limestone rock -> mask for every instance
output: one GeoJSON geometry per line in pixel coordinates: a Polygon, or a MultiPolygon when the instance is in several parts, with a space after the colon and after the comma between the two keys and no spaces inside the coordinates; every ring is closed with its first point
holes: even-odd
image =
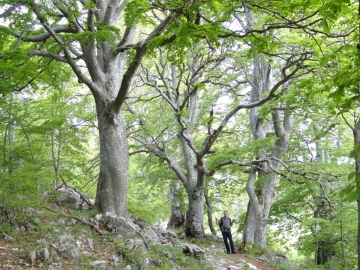
{"type": "Polygon", "coordinates": [[[4,239],[9,242],[13,242],[16,240],[14,238],[6,234],[4,239]]]}
{"type": "Polygon", "coordinates": [[[79,248],[74,247],[69,249],[68,248],[67,253],[71,262],[76,263],[78,263],[80,260],[80,252],[79,248]]]}
{"type": "Polygon", "coordinates": [[[155,229],[155,231],[157,234],[161,244],[166,244],[176,247],[174,246],[178,246],[180,243],[177,238],[177,236],[174,232],[170,231],[166,231],[161,229],[155,229]]]}
{"type": "Polygon", "coordinates": [[[158,259],[154,260],[150,260],[150,265],[156,268],[160,268],[160,267],[162,263],[161,259],[158,259]]]}
{"type": "Polygon", "coordinates": [[[89,238],[84,238],[86,239],[80,239],[78,243],[78,246],[83,249],[87,249],[94,250],[93,239],[89,238]]]}
{"type": "Polygon", "coordinates": [[[188,255],[192,255],[196,258],[204,259],[206,256],[206,255],[205,251],[196,245],[194,244],[189,244],[185,243],[187,244],[183,244],[183,253],[188,255]]]}
{"type": "Polygon", "coordinates": [[[38,250],[38,255],[44,259],[44,260],[48,260],[50,256],[50,253],[48,249],[46,248],[42,248],[39,252],[38,250]]]}
{"type": "Polygon", "coordinates": [[[298,265],[291,263],[286,256],[282,254],[279,254],[272,252],[271,251],[269,256],[267,256],[263,255],[258,258],[260,260],[265,261],[269,263],[282,264],[287,265],[289,268],[294,269],[298,269],[298,265]]]}
{"type": "Polygon", "coordinates": [[[81,204],[83,203],[83,199],[81,197],[79,193],[78,193],[72,188],[64,186],[63,186],[56,190],[59,194],[59,197],[57,203],[59,204],[58,205],[66,207],[70,209],[74,209],[76,210],[80,209],[81,204]]]}
{"type": "Polygon", "coordinates": [[[30,262],[33,264],[35,263],[36,259],[36,252],[35,251],[31,251],[29,255],[30,262]]]}
{"type": "Polygon", "coordinates": [[[56,262],[58,263],[53,263],[49,265],[48,270],[52,270],[61,269],[59,270],[63,269],[62,264],[61,262],[56,262]]]}
{"type": "Polygon", "coordinates": [[[133,251],[141,249],[145,251],[147,250],[147,248],[143,240],[138,238],[134,238],[136,239],[129,239],[125,240],[125,244],[129,250],[129,251],[133,251]]]}
{"type": "Polygon", "coordinates": [[[141,270],[145,270],[149,269],[149,267],[150,263],[149,258],[145,258],[142,262],[138,269],[141,270]]]}
{"type": "Polygon", "coordinates": [[[151,227],[145,227],[147,228],[143,228],[140,233],[146,242],[148,244],[152,243],[153,244],[160,244],[161,242],[158,236],[155,232],[151,227]]]}
{"type": "Polygon", "coordinates": [[[140,227],[132,222],[130,219],[126,219],[123,217],[118,216],[113,213],[106,213],[104,217],[103,218],[106,228],[113,233],[115,233],[122,237],[128,236],[140,231],[140,227]]]}
{"type": "Polygon", "coordinates": [[[122,254],[120,254],[116,252],[117,253],[113,253],[110,258],[110,260],[114,262],[121,263],[123,261],[123,257],[122,254]]]}
{"type": "Polygon", "coordinates": [[[107,262],[103,260],[99,261],[97,261],[91,262],[89,266],[92,268],[99,269],[106,269],[107,262]]]}
{"type": "Polygon", "coordinates": [[[57,241],[60,245],[66,243],[67,241],[71,241],[73,240],[73,236],[66,234],[67,235],[62,235],[58,237],[57,241]]]}

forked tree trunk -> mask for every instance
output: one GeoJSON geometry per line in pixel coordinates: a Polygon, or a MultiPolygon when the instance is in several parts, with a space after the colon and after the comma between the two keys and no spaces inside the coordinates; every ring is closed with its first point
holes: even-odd
{"type": "MultiPolygon", "coordinates": [[[[250,123],[254,140],[266,139],[266,134],[270,131],[275,131],[278,140],[269,152],[265,147],[259,150],[258,160],[268,159],[268,161],[260,164],[257,169],[250,169],[248,181],[246,188],[249,198],[248,211],[244,229],[243,240],[243,245],[252,244],[257,244],[264,248],[268,247],[266,238],[267,232],[267,223],[270,210],[276,195],[275,187],[276,181],[276,176],[271,170],[277,171],[280,166],[280,163],[270,158],[278,158],[287,151],[290,131],[292,126],[292,118],[290,113],[286,110],[283,116],[278,110],[274,109],[272,113],[272,120],[264,124],[264,118],[256,111],[260,108],[254,108],[250,110],[250,123]]],[[[271,75],[271,67],[259,56],[255,56],[253,63],[252,98],[252,103],[260,100],[262,96],[270,87],[271,75]]]]}
{"type": "Polygon", "coordinates": [[[259,176],[264,178],[261,180],[265,182],[262,188],[257,190],[255,186],[256,181],[259,181],[259,177],[255,170],[251,169],[249,173],[249,179],[246,188],[247,192],[249,196],[249,200],[245,225],[243,237],[243,245],[255,243],[263,248],[267,248],[267,223],[270,210],[275,198],[275,175],[271,174],[268,176],[259,176]]]}

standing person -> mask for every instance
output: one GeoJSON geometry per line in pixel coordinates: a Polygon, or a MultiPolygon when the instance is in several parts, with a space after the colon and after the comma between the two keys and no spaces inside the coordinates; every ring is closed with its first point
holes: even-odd
{"type": "Polygon", "coordinates": [[[227,254],[230,254],[230,249],[231,247],[231,253],[236,253],[235,249],[234,248],[234,244],[232,238],[231,230],[231,226],[233,225],[234,220],[231,220],[228,216],[228,211],[224,211],[224,216],[219,219],[221,220],[218,220],[215,216],[216,222],[216,224],[218,224],[221,230],[224,242],[227,252],[227,254]],[[230,243],[230,248],[229,249],[228,239],[230,243]]]}

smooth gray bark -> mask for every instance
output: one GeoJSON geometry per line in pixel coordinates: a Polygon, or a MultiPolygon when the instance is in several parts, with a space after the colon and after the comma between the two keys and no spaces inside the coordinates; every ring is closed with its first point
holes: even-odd
{"type": "Polygon", "coordinates": [[[97,188],[97,192],[95,206],[104,213],[110,212],[122,216],[127,216],[127,196],[128,174],[128,151],[126,133],[124,129],[124,122],[123,117],[120,112],[119,114],[113,116],[107,115],[98,115],[100,142],[100,173],[97,188]]]}
{"type": "Polygon", "coordinates": [[[188,191],[188,197],[189,205],[188,209],[186,213],[186,225],[185,232],[187,236],[197,237],[202,236],[204,236],[203,217],[204,213],[203,208],[204,210],[204,191],[203,187],[197,188],[197,187],[193,189],[188,191]]]}
{"type": "MultiPolygon", "coordinates": [[[[249,176],[246,188],[249,198],[248,210],[244,229],[243,240],[244,245],[255,243],[264,248],[267,248],[267,223],[270,210],[275,199],[276,193],[275,187],[276,181],[276,176],[275,172],[279,169],[280,163],[270,158],[278,158],[287,151],[290,132],[292,124],[292,120],[291,113],[287,110],[282,116],[278,110],[274,109],[272,113],[272,120],[265,124],[264,118],[258,113],[259,107],[250,109],[250,124],[254,140],[265,139],[268,132],[274,131],[277,138],[275,145],[271,149],[261,148],[258,154],[258,160],[265,160],[269,158],[267,162],[262,162],[256,169],[252,168],[248,171],[249,176]],[[261,181],[261,186],[256,184],[261,181]]],[[[260,100],[262,96],[270,87],[272,76],[271,68],[260,55],[253,58],[253,73],[251,97],[253,102],[260,100]]]]}

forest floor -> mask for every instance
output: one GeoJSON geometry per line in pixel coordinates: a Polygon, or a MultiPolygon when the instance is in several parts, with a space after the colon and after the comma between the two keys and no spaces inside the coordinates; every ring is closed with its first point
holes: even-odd
{"type": "MultiPolygon", "coordinates": [[[[69,226],[65,226],[58,220],[62,219],[53,214],[45,215],[41,214],[41,225],[30,231],[25,231],[18,229],[12,229],[8,225],[0,224],[0,269],[4,270],[37,269],[53,269],[74,270],[89,269],[89,262],[94,260],[99,261],[111,261],[111,256],[117,248],[116,244],[112,241],[108,241],[94,232],[89,226],[79,223],[69,226]],[[78,239],[79,233],[84,235],[89,238],[93,239],[93,247],[90,251],[90,258],[82,258],[82,263],[78,264],[72,264],[66,256],[63,259],[61,266],[57,267],[52,266],[40,259],[38,254],[35,264],[32,264],[29,257],[30,251],[37,251],[44,246],[42,240],[46,239],[47,243],[53,243],[61,234],[68,234],[78,239]]],[[[206,259],[204,260],[210,268],[203,268],[196,260],[187,264],[183,269],[232,269],[230,270],[243,269],[277,270],[277,268],[264,261],[248,257],[242,253],[230,254],[224,253],[224,247],[223,243],[215,242],[207,242],[205,246],[201,245],[206,251],[206,259]]],[[[125,269],[126,264],[122,266],[113,269],[125,269]]],[[[163,266],[159,268],[165,269],[163,266]]]]}
{"type": "MultiPolygon", "coordinates": [[[[29,258],[18,249],[18,243],[4,241],[4,239],[0,239],[0,268],[4,270],[10,270],[17,269],[15,270],[26,269],[30,270],[41,269],[46,269],[44,265],[42,264],[31,265],[29,258]]],[[[235,265],[239,265],[239,261],[244,261],[254,266],[259,270],[277,270],[277,268],[264,261],[256,259],[252,259],[241,253],[234,254],[230,254],[221,260],[221,266],[225,269],[237,269],[235,265]]],[[[98,253],[97,255],[101,258],[102,257],[106,260],[110,253],[105,248],[102,255],[98,253]]],[[[62,269],[83,269],[78,267],[73,268],[71,265],[70,268],[67,268],[66,263],[62,269]]]]}
{"type": "Polygon", "coordinates": [[[224,268],[228,268],[236,262],[240,260],[239,259],[247,262],[256,267],[257,269],[262,270],[277,270],[277,268],[273,266],[270,266],[269,263],[266,262],[261,260],[255,259],[251,259],[245,255],[240,253],[235,253],[237,254],[230,254],[228,260],[230,261],[229,263],[224,265],[224,268]]]}

